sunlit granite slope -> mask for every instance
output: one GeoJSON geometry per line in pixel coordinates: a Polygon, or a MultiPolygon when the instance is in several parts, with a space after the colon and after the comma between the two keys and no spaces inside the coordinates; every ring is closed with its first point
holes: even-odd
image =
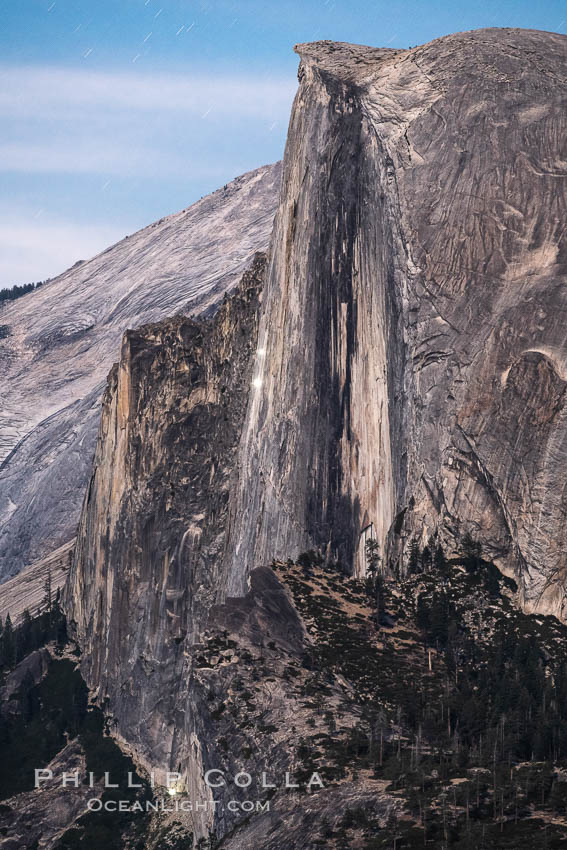
{"type": "Polygon", "coordinates": [[[244,175],[183,211],[165,218],[132,235],[91,260],[79,264],[36,291],[0,309],[0,323],[5,331],[0,343],[1,386],[0,403],[0,577],[10,575],[74,537],[82,498],[91,465],[100,413],[100,400],[108,371],[118,357],[123,330],[181,312],[195,315],[212,311],[241,276],[256,251],[267,249],[279,190],[280,168],[278,163],[244,175]]]}

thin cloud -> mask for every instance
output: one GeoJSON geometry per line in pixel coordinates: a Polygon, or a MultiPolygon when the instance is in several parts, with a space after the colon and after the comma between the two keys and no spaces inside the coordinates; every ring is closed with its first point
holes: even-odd
{"type": "Polygon", "coordinates": [[[243,171],[253,166],[246,154],[256,139],[262,140],[274,122],[285,127],[296,83],[287,79],[256,79],[249,76],[212,76],[118,72],[114,73],[46,67],[9,67],[0,68],[0,118],[4,131],[0,144],[0,172],[29,173],[95,174],[126,177],[139,176],[165,177],[183,175],[185,179],[226,179],[227,173],[236,177],[241,160],[243,171]]]}
{"type": "MultiPolygon", "coordinates": [[[[186,186],[189,193],[191,183],[213,188],[262,163],[282,156],[272,127],[286,127],[296,84],[294,79],[217,75],[112,72],[54,67],[0,66],[0,173],[14,176],[10,183],[17,187],[22,178],[34,187],[34,175],[42,175],[39,186],[52,176],[53,199],[38,201],[26,189],[24,205],[32,207],[29,217],[0,208],[0,287],[56,275],[78,260],[90,257],[122,237],[129,224],[117,228],[93,222],[92,227],[59,220],[58,188],[60,175],[70,176],[82,210],[88,212],[94,176],[109,198],[103,205],[98,194],[93,200],[94,205],[108,210],[110,220],[116,220],[113,198],[120,200],[128,191],[133,198],[152,194],[158,184],[186,186]],[[39,203],[45,203],[46,213],[35,220],[34,215],[39,203]],[[115,182],[121,187],[115,194],[110,187],[115,182]],[[261,157],[253,152],[262,149],[261,157]]],[[[171,212],[195,199],[190,194],[180,200],[178,191],[171,212]]],[[[18,198],[12,193],[10,199],[13,205],[18,198]]],[[[136,212],[136,227],[141,223],[136,212]]]]}
{"type": "Polygon", "coordinates": [[[68,118],[70,113],[100,109],[107,111],[124,110],[141,112],[170,111],[200,115],[211,104],[222,114],[271,119],[288,111],[297,85],[293,78],[259,78],[248,75],[154,74],[123,72],[104,72],[53,67],[5,66],[0,68],[0,116],[16,118],[31,118],[60,116],[68,118]]]}
{"type": "Polygon", "coordinates": [[[0,288],[34,281],[59,274],[75,262],[82,259],[88,259],[126,235],[124,229],[103,224],[79,225],[66,221],[45,222],[30,220],[24,217],[15,220],[5,213],[0,216],[0,288]]]}
{"type": "MultiPolygon", "coordinates": [[[[156,147],[133,146],[128,138],[120,139],[94,138],[85,143],[83,139],[70,138],[60,140],[56,146],[48,143],[28,142],[0,144],[0,171],[33,174],[48,173],[71,174],[99,174],[107,176],[130,177],[149,175],[156,177],[173,177],[183,174],[184,179],[223,179],[226,173],[226,162],[217,162],[213,159],[192,164],[188,158],[156,147]]],[[[230,165],[234,175],[246,170],[246,166],[230,165]]]]}

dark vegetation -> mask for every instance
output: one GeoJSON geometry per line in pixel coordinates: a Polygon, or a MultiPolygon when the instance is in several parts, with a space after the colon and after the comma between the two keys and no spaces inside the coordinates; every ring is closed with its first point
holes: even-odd
{"type": "Polygon", "coordinates": [[[87,711],[87,689],[74,663],[67,659],[62,659],[51,662],[47,673],[39,683],[35,684],[28,673],[24,679],[16,696],[20,711],[14,716],[10,714],[0,715],[0,799],[5,799],[23,791],[33,790],[34,784],[34,769],[45,767],[66,745],[66,732],[72,739],[81,731],[87,711]]]}
{"type": "MultiPolygon", "coordinates": [[[[34,769],[45,767],[70,741],[78,739],[86,758],[86,773],[93,772],[95,782],[102,780],[106,771],[119,788],[93,789],[92,796],[100,796],[103,803],[109,800],[139,801],[143,805],[154,797],[148,779],[139,776],[131,758],[125,755],[108,733],[108,724],[101,710],[88,704],[88,690],[78,668],[76,659],[62,656],[78,656],[77,652],[68,641],[65,618],[61,611],[58,593],[52,599],[51,582],[48,576],[41,610],[33,618],[26,612],[20,625],[14,628],[7,616],[0,639],[3,681],[18,662],[26,663],[33,651],[49,645],[50,652],[47,673],[37,682],[29,672],[25,673],[16,692],[10,695],[10,711],[3,705],[0,712],[0,801],[34,788],[34,769]],[[141,788],[128,788],[129,771],[133,782],[141,784],[141,788]]],[[[144,811],[102,811],[84,813],[61,837],[55,846],[64,850],[103,848],[107,850],[144,850],[151,816],[144,811]]],[[[152,846],[157,850],[190,850],[193,846],[192,836],[179,824],[172,824],[152,846]]],[[[3,815],[9,817],[10,807],[3,803],[0,807],[0,836],[7,831],[2,825],[3,815]]]]}
{"type": "Polygon", "coordinates": [[[356,829],[363,829],[367,848],[540,848],[567,847],[567,628],[553,617],[523,614],[515,601],[516,583],[483,557],[479,544],[465,536],[459,556],[449,559],[434,539],[426,547],[412,544],[408,575],[395,581],[383,568],[374,541],[367,545],[368,577],[364,583],[345,576],[335,565],[328,567],[311,552],[300,557],[301,570],[289,563],[274,565],[289,588],[315,642],[306,662],[312,673],[304,692],[315,710],[324,714],[329,734],[319,731],[301,744],[306,773],[318,769],[328,782],[359,781],[361,776],[388,781],[388,792],[401,800],[410,819],[394,819],[384,828],[362,812],[348,814],[322,837],[320,846],[349,847],[356,829]],[[353,689],[338,711],[324,710],[330,687],[338,674],[348,680],[353,689]],[[343,722],[348,716],[359,718],[353,728],[343,722]]]}
{"type": "Polygon", "coordinates": [[[24,611],[22,622],[15,628],[9,614],[3,624],[0,618],[0,685],[4,679],[7,673],[33,651],[54,641],[60,649],[67,643],[67,632],[66,621],[60,606],[60,594],[59,589],[53,596],[51,585],[51,578],[49,573],[45,583],[45,592],[41,607],[33,618],[28,610],[24,611]]]}
{"type": "Polygon", "coordinates": [[[15,285],[11,287],[0,289],[0,305],[5,302],[15,300],[41,287],[41,286],[48,281],[39,281],[39,282],[20,285],[15,285]]]}
{"type": "MultiPolygon", "coordinates": [[[[131,804],[138,800],[143,807],[146,800],[152,800],[153,793],[148,781],[140,777],[131,758],[125,755],[111,737],[107,736],[104,714],[97,708],[92,708],[84,715],[79,732],[79,739],[86,756],[86,771],[93,772],[95,780],[101,780],[107,771],[117,788],[106,788],[101,797],[102,802],[124,800],[131,804]],[[128,772],[132,772],[132,784],[141,784],[142,788],[128,787],[128,772]]],[[[64,833],[56,846],[62,850],[88,849],[101,847],[107,850],[121,850],[126,846],[139,850],[146,848],[145,837],[149,827],[150,815],[145,812],[117,811],[107,811],[103,808],[99,811],[88,812],[78,819],[75,825],[64,833]]]]}
{"type": "MultiPolygon", "coordinates": [[[[318,552],[305,552],[296,562],[274,563],[274,568],[289,590],[312,638],[301,656],[280,657],[276,642],[260,643],[254,656],[224,631],[211,636],[197,651],[196,662],[202,670],[226,669],[232,685],[228,692],[210,679],[209,708],[220,733],[219,753],[236,752],[241,762],[255,757],[258,735],[278,732],[256,700],[260,681],[280,674],[309,713],[301,738],[289,738],[296,757],[295,781],[305,784],[315,770],[323,777],[326,786],[359,785],[362,795],[389,795],[399,806],[384,823],[365,805],[354,806],[310,827],[314,847],[401,850],[416,848],[479,850],[551,850],[567,846],[567,628],[553,617],[523,614],[516,601],[517,584],[486,559],[476,541],[464,537],[459,555],[449,559],[437,541],[411,547],[408,575],[395,577],[383,564],[374,540],[367,544],[368,577],[362,582],[347,575],[339,563],[328,564],[318,552]],[[238,655],[238,670],[228,662],[238,655]]],[[[101,711],[88,706],[86,688],[69,650],[64,619],[47,580],[43,608],[34,619],[27,614],[17,629],[7,619],[0,640],[3,680],[18,660],[48,643],[52,659],[42,681],[24,679],[17,694],[19,713],[5,714],[0,724],[0,797],[5,798],[33,786],[33,768],[44,766],[72,739],[78,738],[97,779],[107,770],[123,787],[103,791],[103,799],[149,800],[151,788],[129,789],[124,785],[134,766],[110,737],[101,711]]],[[[87,813],[60,838],[59,848],[146,848],[150,817],[140,812],[87,813]]],[[[152,846],[190,850],[193,837],[180,827],[168,827],[152,846]]]]}
{"type": "MultiPolygon", "coordinates": [[[[40,682],[35,682],[30,670],[25,673],[19,688],[10,698],[18,707],[18,711],[0,711],[0,800],[33,787],[35,768],[43,767],[62,749],[66,741],[65,734],[77,735],[87,702],[87,690],[73,662],[64,660],[50,665],[47,674],[40,682]]],[[[9,613],[4,624],[0,623],[0,684],[4,684],[10,671],[33,652],[53,641],[57,652],[61,652],[67,641],[66,621],[60,606],[59,591],[53,599],[50,574],[48,574],[41,608],[33,619],[26,609],[20,625],[14,628],[9,613]]]]}

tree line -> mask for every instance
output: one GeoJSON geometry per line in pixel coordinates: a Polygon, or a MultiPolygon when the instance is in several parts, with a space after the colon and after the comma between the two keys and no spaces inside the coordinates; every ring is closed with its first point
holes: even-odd
{"type": "Polygon", "coordinates": [[[53,641],[63,646],[67,641],[67,633],[66,620],[60,605],[60,589],[53,595],[51,575],[49,572],[44,585],[44,597],[34,617],[27,608],[23,613],[22,620],[16,627],[13,623],[9,612],[4,622],[0,619],[0,672],[4,674],[12,669],[31,652],[53,641]]]}
{"type": "Polygon", "coordinates": [[[21,285],[15,285],[11,287],[0,289],[0,304],[4,302],[15,300],[28,293],[40,288],[47,280],[43,281],[35,282],[21,285]]]}

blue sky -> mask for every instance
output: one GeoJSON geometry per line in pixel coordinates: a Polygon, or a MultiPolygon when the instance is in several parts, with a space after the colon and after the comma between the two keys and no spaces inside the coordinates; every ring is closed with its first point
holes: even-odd
{"type": "Polygon", "coordinates": [[[567,12],[563,0],[484,2],[408,2],[352,0],[200,0],[0,0],[0,286],[37,280],[59,272],[167,213],[179,210],[243,172],[282,157],[290,106],[296,87],[297,58],[291,49],[294,43],[325,38],[399,48],[422,43],[451,32],[489,26],[513,26],[567,32],[567,12]]]}

